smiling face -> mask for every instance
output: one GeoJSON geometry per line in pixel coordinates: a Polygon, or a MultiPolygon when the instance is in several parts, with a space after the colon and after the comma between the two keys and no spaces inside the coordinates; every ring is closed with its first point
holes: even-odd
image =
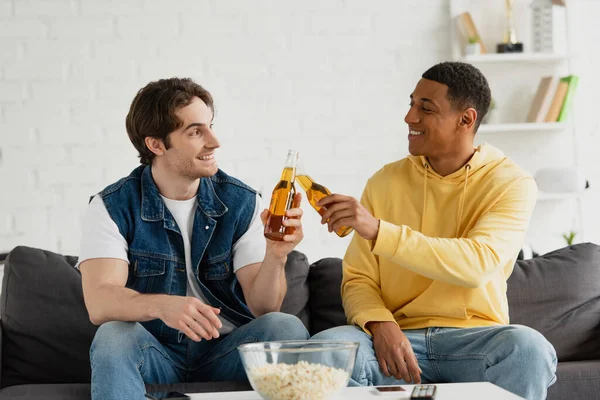
{"type": "Polygon", "coordinates": [[[461,126],[461,120],[464,115],[464,110],[455,110],[448,99],[448,86],[428,79],[422,78],[418,83],[410,97],[410,108],[405,117],[405,121],[408,125],[409,153],[415,156],[424,156],[437,159],[459,153],[467,146],[473,147],[473,135],[465,135],[461,126]]]}
{"type": "Polygon", "coordinates": [[[213,112],[200,98],[194,97],[190,104],[177,110],[175,114],[182,123],[180,127],[168,135],[162,148],[162,152],[155,159],[156,165],[166,168],[172,174],[192,180],[212,176],[217,173],[218,169],[214,151],[221,146],[212,128],[213,112]]]}

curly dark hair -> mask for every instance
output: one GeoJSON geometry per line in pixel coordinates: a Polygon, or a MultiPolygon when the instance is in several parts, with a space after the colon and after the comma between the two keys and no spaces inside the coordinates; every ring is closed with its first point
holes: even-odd
{"type": "Polygon", "coordinates": [[[470,64],[459,62],[442,62],[428,69],[422,76],[422,78],[434,81],[448,86],[447,98],[454,109],[461,110],[471,107],[477,111],[477,118],[474,128],[474,132],[477,132],[482,120],[488,111],[491,101],[491,91],[488,83],[485,77],[480,70],[470,64]]]}
{"type": "Polygon", "coordinates": [[[178,110],[190,104],[194,97],[198,97],[214,112],[214,103],[211,94],[201,86],[189,78],[169,78],[148,83],[144,88],[140,89],[132,102],[129,112],[126,118],[126,129],[132,143],[139,153],[140,163],[144,165],[150,165],[156,155],[148,149],[145,143],[145,137],[153,137],[163,140],[166,148],[170,148],[169,134],[182,126],[183,122],[175,114],[178,110]]]}

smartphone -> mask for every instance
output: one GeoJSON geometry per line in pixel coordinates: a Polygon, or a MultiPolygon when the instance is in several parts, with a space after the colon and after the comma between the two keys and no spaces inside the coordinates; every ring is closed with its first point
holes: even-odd
{"type": "Polygon", "coordinates": [[[146,393],[145,395],[148,399],[157,400],[163,399],[176,400],[191,400],[190,396],[184,394],[179,392],[154,392],[152,393],[146,393]]]}
{"type": "Polygon", "coordinates": [[[376,389],[376,393],[380,395],[400,395],[398,394],[405,392],[408,396],[408,392],[403,387],[399,386],[376,386],[375,389],[376,389]]]}

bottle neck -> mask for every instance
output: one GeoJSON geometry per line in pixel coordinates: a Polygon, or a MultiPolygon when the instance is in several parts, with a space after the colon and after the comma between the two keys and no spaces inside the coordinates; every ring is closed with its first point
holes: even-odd
{"type": "Polygon", "coordinates": [[[290,182],[294,182],[296,175],[296,168],[290,168],[286,166],[283,170],[281,177],[281,180],[289,181],[290,182]]]}
{"type": "Polygon", "coordinates": [[[292,182],[294,182],[296,174],[296,170],[298,163],[298,152],[296,151],[290,150],[288,153],[284,169],[282,173],[282,180],[286,180],[292,182]]]}

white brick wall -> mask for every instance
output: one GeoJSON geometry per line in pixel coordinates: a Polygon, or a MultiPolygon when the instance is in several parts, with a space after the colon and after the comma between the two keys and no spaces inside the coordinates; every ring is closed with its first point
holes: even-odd
{"type": "Polygon", "coordinates": [[[18,18],[35,16],[33,17],[52,17],[50,18],[69,16],[76,16],[77,12],[77,2],[69,0],[37,1],[39,0],[19,0],[14,2],[14,15],[18,18]]]}
{"type": "Polygon", "coordinates": [[[12,2],[8,1],[1,1],[0,4],[0,17],[8,17],[12,15],[13,13],[13,7],[12,2]]]}
{"type": "Polygon", "coordinates": [[[4,38],[32,38],[43,37],[47,34],[48,28],[46,23],[41,20],[30,17],[5,17],[0,22],[0,36],[4,38]]]}
{"type": "MultiPolygon", "coordinates": [[[[221,168],[268,193],[277,180],[288,148],[298,148],[307,171],[333,190],[359,197],[367,178],[382,165],[406,155],[404,118],[410,92],[426,67],[450,57],[448,0],[413,1],[317,0],[298,2],[290,0],[159,0],[0,0],[0,184],[0,253],[20,243],[76,255],[79,242],[79,218],[90,196],[129,172],[139,162],[124,130],[124,119],[135,92],[150,80],[174,76],[190,76],[210,90],[216,99],[216,128],[223,146],[219,153],[221,168]]],[[[349,239],[339,239],[318,225],[318,214],[307,208],[305,221],[306,238],[301,247],[313,261],[323,256],[342,256],[349,239]]],[[[580,123],[589,132],[581,146],[588,153],[582,162],[600,176],[592,147],[598,144],[598,124],[591,117],[580,123]]],[[[590,43],[581,57],[582,81],[598,83],[594,73],[600,60],[590,49],[597,43],[582,32],[579,38],[590,43]]],[[[577,0],[581,19],[600,11],[593,0],[577,0]]],[[[589,223],[589,239],[599,241],[600,229],[589,223]]],[[[595,91],[582,89],[581,94],[595,100],[595,91]]]]}

